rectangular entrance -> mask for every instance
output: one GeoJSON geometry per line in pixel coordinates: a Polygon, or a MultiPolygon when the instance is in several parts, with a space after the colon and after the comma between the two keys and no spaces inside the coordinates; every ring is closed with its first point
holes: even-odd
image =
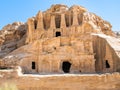
{"type": "Polygon", "coordinates": [[[56,32],[56,37],[61,36],[61,32],[56,32]]]}
{"type": "Polygon", "coordinates": [[[71,64],[70,62],[66,61],[65,60],[62,64],[62,69],[64,72],[65,73],[69,73],[70,72],[71,64]]]}
{"type": "Polygon", "coordinates": [[[36,63],[34,62],[32,62],[32,69],[36,69],[36,63]]]}

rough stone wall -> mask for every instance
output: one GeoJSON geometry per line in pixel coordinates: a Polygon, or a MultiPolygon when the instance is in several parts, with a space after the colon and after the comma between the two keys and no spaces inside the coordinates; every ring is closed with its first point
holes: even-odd
{"type": "Polygon", "coordinates": [[[18,88],[18,90],[119,90],[120,88],[120,75],[119,73],[107,74],[100,74],[102,75],[96,74],[91,74],[75,75],[71,74],[61,75],[63,74],[55,75],[22,75],[20,71],[18,70],[12,70],[6,71],[2,70],[4,71],[0,71],[0,86],[6,83],[11,84],[9,83],[14,83],[18,88]]]}
{"type": "MultiPolygon", "coordinates": [[[[111,39],[110,40],[106,40],[108,39],[104,37],[106,36],[101,37],[98,35],[93,35],[93,48],[95,55],[96,61],[95,62],[95,66],[96,72],[116,72],[114,71],[120,72],[120,66],[119,68],[120,60],[118,53],[117,55],[118,49],[117,50],[112,47],[113,46],[115,45],[112,45],[108,42],[113,41],[115,40],[111,37],[111,39]],[[107,60],[110,67],[107,67],[107,65],[106,60],[107,60]]],[[[114,44],[116,44],[115,42],[114,44]]],[[[116,45],[115,47],[117,47],[116,45]]]]}
{"type": "Polygon", "coordinates": [[[22,67],[23,71],[23,73],[63,73],[62,66],[62,62],[65,61],[69,61],[72,65],[70,69],[70,73],[94,73],[94,69],[97,72],[101,73],[108,72],[120,72],[120,68],[119,63],[120,65],[119,52],[118,45],[120,40],[116,41],[116,38],[108,36],[102,34],[101,33],[102,37],[98,35],[92,35],[92,38],[90,39],[91,36],[90,35],[86,36],[87,37],[83,39],[84,36],[81,35],[81,40],[79,37],[79,39],[71,37],[72,38],[64,37],[55,37],[51,39],[37,41],[32,44],[27,45],[16,50],[3,59],[4,62],[3,67],[4,65],[11,66],[18,65],[22,67]],[[33,61],[36,62],[36,68],[34,71],[31,67],[33,61]],[[110,41],[115,41],[114,45],[111,45],[110,41]],[[117,49],[113,48],[113,46],[118,48],[117,49]],[[117,41],[118,43],[117,45],[116,43],[117,41]],[[108,62],[109,65],[107,65],[108,62]],[[93,39],[93,43],[92,41],[93,39]],[[95,54],[95,58],[94,56],[95,54]],[[107,59],[107,63],[106,62],[107,59]]]}
{"type": "Polygon", "coordinates": [[[70,64],[71,62],[70,73],[94,73],[95,71],[95,62],[92,45],[92,37],[88,34],[86,34],[87,37],[83,39],[83,35],[81,35],[81,38],[70,37],[55,37],[51,39],[44,40],[38,40],[33,43],[29,44],[18,49],[14,51],[7,56],[3,59],[3,66],[17,66],[17,65],[22,67],[23,73],[64,73],[62,69],[62,64],[64,61],[68,61],[70,64]],[[36,64],[36,68],[34,69],[32,69],[32,62],[35,62],[36,64]]]}

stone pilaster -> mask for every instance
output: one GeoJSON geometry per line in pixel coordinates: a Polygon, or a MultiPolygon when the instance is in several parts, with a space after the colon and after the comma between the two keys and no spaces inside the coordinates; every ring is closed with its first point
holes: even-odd
{"type": "Polygon", "coordinates": [[[44,29],[43,19],[43,15],[42,12],[39,12],[38,15],[38,20],[37,29],[42,30],[44,29]]]}
{"type": "Polygon", "coordinates": [[[55,29],[56,27],[55,20],[55,16],[53,15],[51,16],[50,29],[55,29]]]}
{"type": "Polygon", "coordinates": [[[61,19],[60,28],[66,28],[66,23],[65,18],[65,14],[61,14],[61,19]]]}
{"type": "Polygon", "coordinates": [[[78,19],[77,12],[75,10],[73,13],[73,21],[72,25],[74,26],[79,25],[78,23],[78,19]]]}
{"type": "Polygon", "coordinates": [[[33,41],[34,29],[34,19],[30,18],[29,17],[27,24],[28,22],[28,26],[27,37],[26,43],[32,42],[33,41]]]}

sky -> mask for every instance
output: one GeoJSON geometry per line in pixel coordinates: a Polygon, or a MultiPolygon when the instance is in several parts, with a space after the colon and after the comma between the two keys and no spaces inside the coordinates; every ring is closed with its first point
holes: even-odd
{"type": "Polygon", "coordinates": [[[85,7],[90,12],[92,12],[101,17],[105,20],[109,21],[112,25],[113,26],[112,29],[114,31],[120,31],[120,0],[1,0],[0,3],[0,29],[1,31],[2,27],[10,23],[10,24],[17,21],[24,22],[26,22],[28,18],[32,17],[36,15],[38,11],[44,11],[48,9],[51,5],[56,4],[64,4],[68,6],[69,7],[73,5],[79,5],[85,7]]]}

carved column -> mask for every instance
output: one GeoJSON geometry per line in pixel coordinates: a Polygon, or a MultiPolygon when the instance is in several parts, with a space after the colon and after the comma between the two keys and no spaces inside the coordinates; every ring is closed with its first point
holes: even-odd
{"type": "Polygon", "coordinates": [[[73,11],[73,21],[72,25],[75,26],[75,25],[79,25],[78,22],[77,12],[75,11],[73,11]]]}
{"type": "Polygon", "coordinates": [[[43,17],[42,12],[39,12],[38,15],[38,20],[37,29],[42,30],[44,29],[43,22],[43,17]]]}
{"type": "Polygon", "coordinates": [[[66,28],[66,23],[65,18],[65,14],[61,14],[61,21],[60,28],[66,28]]]}
{"type": "Polygon", "coordinates": [[[53,14],[51,17],[50,25],[50,29],[55,29],[56,27],[55,20],[55,16],[53,14]]]}
{"type": "Polygon", "coordinates": [[[27,35],[27,39],[26,43],[32,42],[33,40],[34,28],[34,20],[31,18],[29,18],[27,24],[28,22],[28,28],[27,35]]]}
{"type": "Polygon", "coordinates": [[[54,33],[55,33],[54,29],[56,28],[55,20],[55,16],[53,15],[51,15],[51,18],[49,31],[50,35],[49,33],[50,37],[54,37],[54,33]]]}

